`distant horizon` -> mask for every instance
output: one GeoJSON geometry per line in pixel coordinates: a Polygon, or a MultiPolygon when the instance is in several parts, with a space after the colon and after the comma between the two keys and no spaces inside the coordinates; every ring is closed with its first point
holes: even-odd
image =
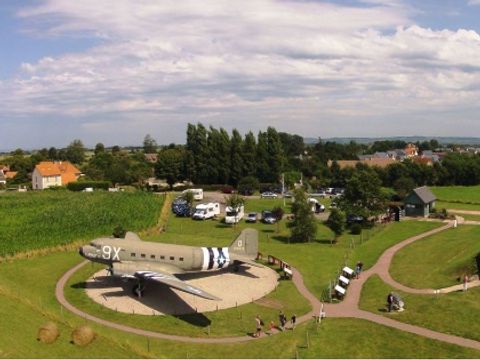
{"type": "MultiPolygon", "coordinates": [[[[325,137],[302,136],[306,145],[314,144],[314,140],[330,141],[343,140],[343,142],[347,142],[351,140],[366,140],[364,143],[372,143],[376,141],[389,140],[411,140],[412,142],[430,140],[439,140],[439,143],[444,144],[454,143],[461,145],[480,145],[480,137],[470,136],[437,136],[415,135],[408,135],[404,136],[398,135],[393,136],[380,137],[376,136],[363,136],[359,137],[355,136],[331,137],[325,137]],[[457,141],[448,141],[448,139],[452,139],[457,141]],[[468,140],[473,141],[471,144],[468,140]]],[[[50,147],[54,147],[58,149],[65,149],[73,139],[70,142],[63,146],[54,146],[49,145],[36,148],[27,148],[17,147],[9,149],[0,149],[0,154],[7,154],[19,149],[29,152],[34,151],[38,151],[44,148],[49,149],[50,147]]],[[[142,148],[143,146],[142,142],[138,144],[127,144],[123,145],[119,144],[107,144],[101,141],[100,141],[107,149],[116,146],[123,148],[142,148]]],[[[185,142],[172,142],[168,143],[156,143],[160,146],[167,146],[173,143],[176,145],[185,145],[185,142]]],[[[80,138],[86,149],[93,150],[96,144],[87,144],[80,138]]],[[[300,136],[300,134],[294,134],[300,136]]]]}

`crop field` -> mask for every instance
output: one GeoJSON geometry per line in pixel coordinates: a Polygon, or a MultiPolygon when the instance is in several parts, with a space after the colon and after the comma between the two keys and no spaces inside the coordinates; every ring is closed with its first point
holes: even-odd
{"type": "Polygon", "coordinates": [[[391,317],[399,321],[425,327],[434,330],[480,341],[480,322],[476,321],[476,317],[480,312],[480,302],[478,301],[480,294],[480,288],[476,288],[470,289],[465,293],[461,291],[438,295],[423,295],[407,294],[393,289],[382,281],[379,277],[375,275],[366,282],[362,291],[362,295],[360,303],[360,307],[365,310],[382,315],[391,317]],[[400,294],[405,303],[405,311],[400,313],[394,312],[390,313],[386,312],[386,299],[388,292],[393,291],[400,294]]]}
{"type": "MultiPolygon", "coordinates": [[[[230,344],[192,344],[147,338],[122,332],[86,321],[61,308],[54,297],[55,283],[64,272],[79,262],[78,254],[72,252],[54,253],[45,256],[0,263],[0,358],[30,358],[34,357],[55,358],[236,358],[322,358],[415,358],[419,357],[436,358],[478,358],[480,353],[472,350],[421,337],[361,320],[351,319],[327,319],[318,327],[310,323],[299,326],[293,331],[289,330],[281,334],[248,343],[230,344]],[[70,333],[76,326],[85,324],[91,326],[97,334],[97,338],[89,346],[81,347],[70,344],[70,333]],[[39,343],[36,339],[37,329],[47,321],[53,321],[59,325],[61,335],[55,343],[50,345],[39,343]],[[32,269],[36,270],[36,275],[31,277],[32,269]],[[307,332],[309,340],[307,345],[307,332]]],[[[254,327],[253,318],[250,323],[246,322],[246,326],[254,327]]],[[[231,322],[238,321],[238,317],[233,317],[231,322]]]]}
{"type": "Polygon", "coordinates": [[[478,240],[480,236],[480,226],[472,226],[462,225],[455,229],[451,229],[418,241],[402,249],[394,256],[390,272],[393,278],[405,285],[416,288],[432,288],[436,289],[458,284],[465,273],[472,275],[479,270],[476,269],[475,257],[480,251],[480,243],[478,240]]]}
{"type": "Polygon", "coordinates": [[[9,193],[0,194],[0,257],[11,255],[20,252],[66,244],[75,241],[91,239],[97,236],[111,235],[114,227],[120,225],[129,230],[138,230],[150,227],[156,223],[163,201],[163,197],[141,192],[131,193],[111,193],[105,192],[83,193],[77,193],[66,191],[43,191],[45,192],[9,193]]]}
{"type": "Polygon", "coordinates": [[[444,202],[451,202],[472,203],[480,205],[480,185],[475,186],[451,186],[431,187],[432,192],[436,195],[437,199],[444,202]]]}

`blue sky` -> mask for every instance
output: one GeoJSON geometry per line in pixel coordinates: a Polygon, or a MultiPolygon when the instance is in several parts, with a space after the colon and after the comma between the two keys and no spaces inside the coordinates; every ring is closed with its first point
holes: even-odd
{"type": "Polygon", "coordinates": [[[342,0],[332,1],[254,0],[247,2],[220,0],[205,0],[201,4],[195,0],[151,2],[147,1],[108,0],[102,1],[37,0],[0,3],[0,149],[66,146],[72,139],[81,138],[89,147],[100,141],[108,145],[139,144],[148,132],[160,143],[184,142],[186,123],[199,121],[229,130],[236,128],[242,132],[262,130],[268,126],[309,137],[422,135],[441,136],[480,136],[479,108],[480,76],[480,0],[342,0]]]}

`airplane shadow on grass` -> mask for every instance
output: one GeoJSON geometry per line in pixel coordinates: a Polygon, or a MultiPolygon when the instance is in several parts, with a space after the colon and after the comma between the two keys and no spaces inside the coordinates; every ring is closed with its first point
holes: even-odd
{"type": "MultiPolygon", "coordinates": [[[[95,282],[88,283],[88,288],[104,289],[121,287],[123,290],[115,290],[103,292],[104,299],[127,296],[141,303],[154,311],[173,316],[194,326],[201,327],[207,327],[212,323],[203,313],[197,313],[195,308],[192,307],[179,296],[169,287],[162,284],[152,283],[148,283],[146,287],[146,294],[140,299],[134,295],[132,290],[135,283],[134,281],[127,281],[120,279],[107,276],[99,276],[95,282]]],[[[87,288],[87,282],[80,282],[70,286],[77,289],[87,288]]]]}

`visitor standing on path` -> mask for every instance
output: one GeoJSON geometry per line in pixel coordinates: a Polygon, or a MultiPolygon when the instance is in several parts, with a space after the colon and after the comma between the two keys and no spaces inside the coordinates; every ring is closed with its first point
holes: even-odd
{"type": "Polygon", "coordinates": [[[283,311],[280,311],[279,317],[280,329],[282,331],[286,330],[285,329],[285,327],[287,320],[287,319],[283,311]]]}
{"type": "Polygon", "coordinates": [[[291,329],[294,330],[296,323],[296,316],[294,313],[291,318],[291,329]]]}
{"type": "Polygon", "coordinates": [[[387,297],[387,302],[388,312],[391,312],[393,308],[393,296],[392,292],[390,292],[387,297]]]}
{"type": "Polygon", "coordinates": [[[262,334],[261,333],[263,322],[258,314],[257,315],[255,319],[256,327],[256,333],[255,331],[254,337],[258,337],[262,334]]]}
{"type": "Polygon", "coordinates": [[[463,283],[463,291],[467,291],[468,287],[468,281],[469,279],[467,274],[465,274],[463,283]]]}

